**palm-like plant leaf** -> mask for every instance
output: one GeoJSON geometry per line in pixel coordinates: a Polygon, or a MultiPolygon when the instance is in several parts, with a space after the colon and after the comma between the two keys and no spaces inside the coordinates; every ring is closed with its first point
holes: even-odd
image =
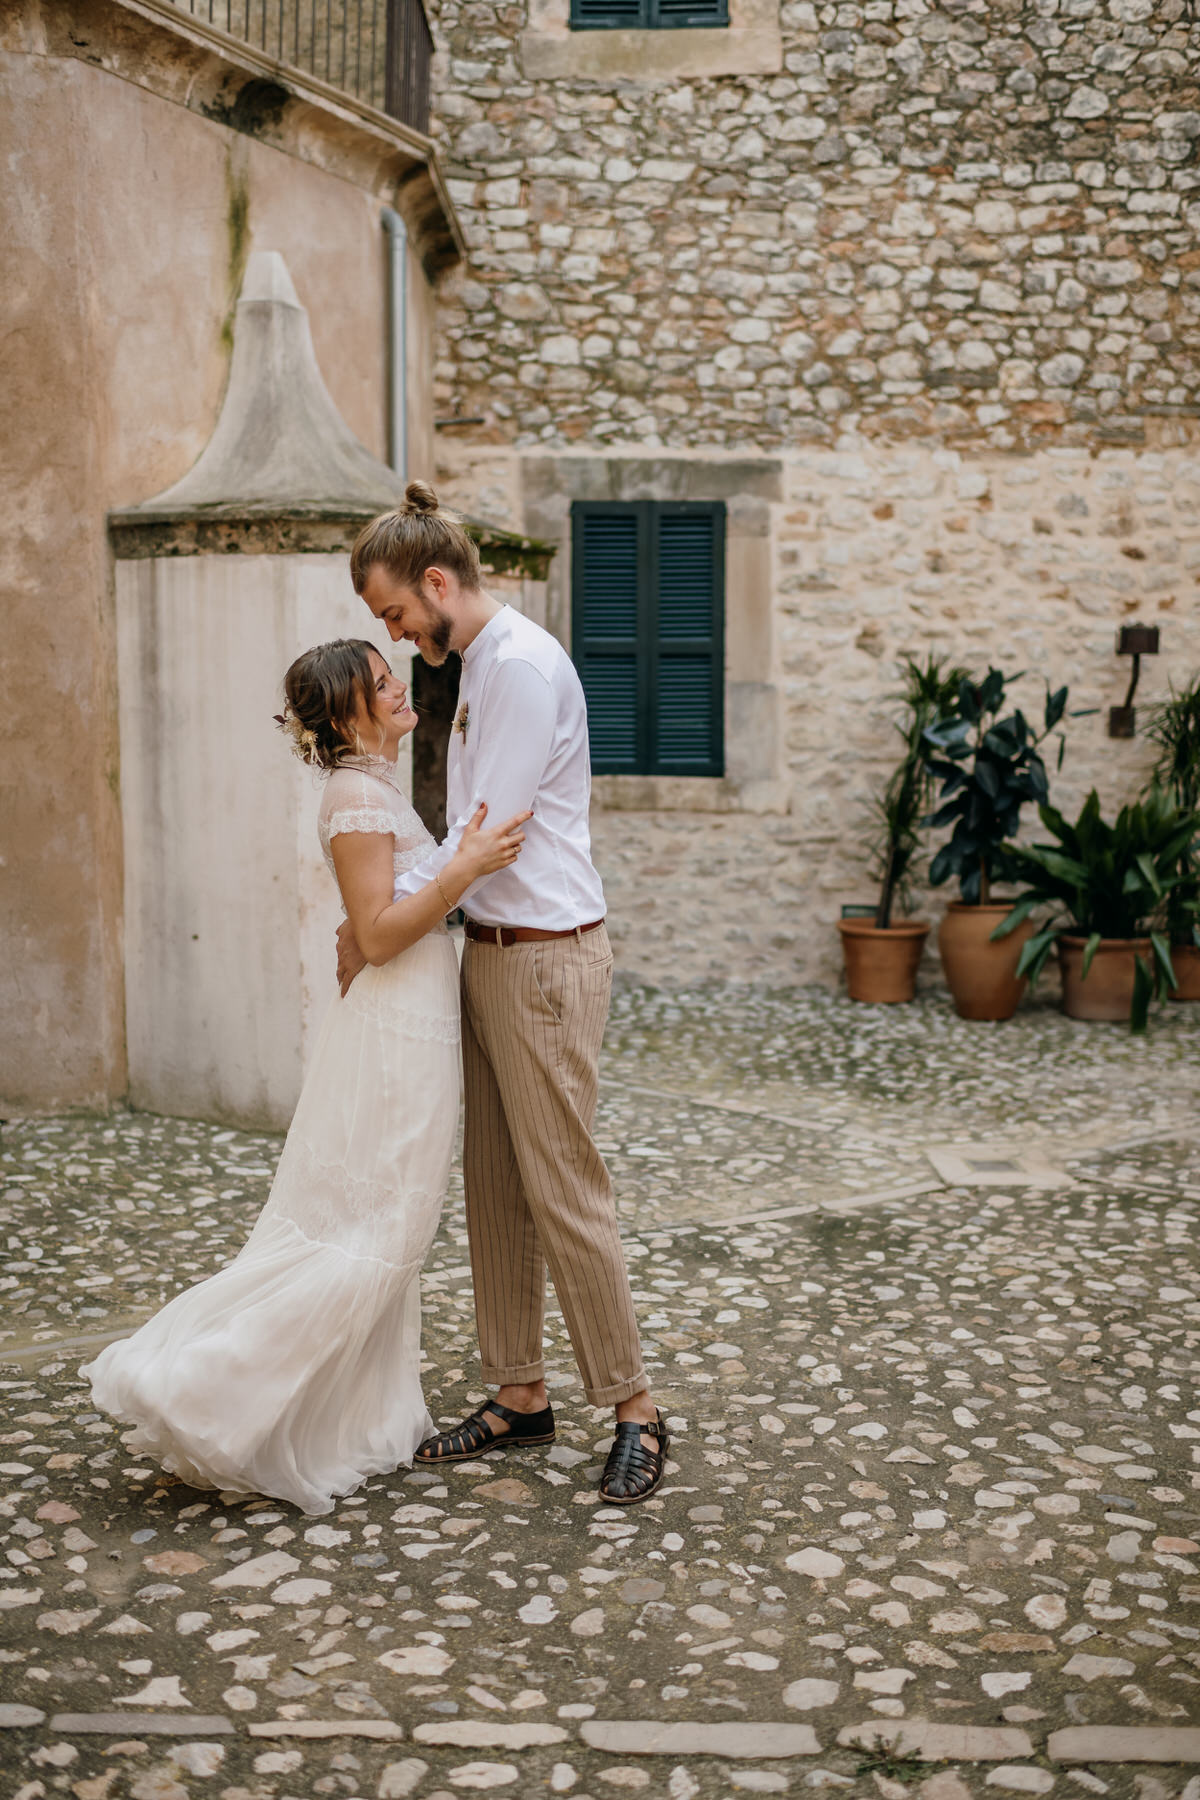
{"type": "MultiPolygon", "coordinates": [[[[1073,824],[1048,805],[1040,807],[1040,819],[1055,843],[1007,847],[1011,868],[1026,887],[994,936],[1015,928],[1037,910],[1049,908],[1050,917],[1024,947],[1017,972],[1037,978],[1058,936],[1067,930],[1087,937],[1081,975],[1086,979],[1101,940],[1150,937],[1152,958],[1137,957],[1130,1026],[1136,1031],[1145,1030],[1151,999],[1176,984],[1168,940],[1157,927],[1169,912],[1172,894],[1188,880],[1180,865],[1180,848],[1194,842],[1200,829],[1200,814],[1182,812],[1171,795],[1152,787],[1141,800],[1121,809],[1112,825],[1103,820],[1098,794],[1092,790],[1073,824]]],[[[1200,942],[1200,903],[1194,915],[1200,942]]]]}
{"type": "MultiPolygon", "coordinates": [[[[875,867],[880,884],[875,923],[882,928],[889,926],[894,901],[907,890],[921,848],[920,832],[932,795],[931,755],[926,736],[927,728],[948,708],[965,677],[962,669],[945,667],[943,660],[931,654],[922,663],[910,656],[902,659],[903,686],[896,697],[905,709],[897,728],[904,742],[904,753],[874,808],[877,825],[874,852],[875,867]]],[[[947,775],[958,773],[953,761],[945,764],[947,775]]]]}

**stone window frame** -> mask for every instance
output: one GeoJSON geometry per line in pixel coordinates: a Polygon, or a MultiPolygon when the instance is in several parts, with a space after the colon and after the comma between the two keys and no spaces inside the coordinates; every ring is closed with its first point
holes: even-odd
{"type": "Polygon", "coordinates": [[[547,608],[547,627],[570,649],[572,606],[572,502],[577,501],[698,500],[725,504],[725,648],[724,693],[725,774],[721,776],[604,775],[592,777],[593,803],[605,810],[781,814],[788,812],[789,798],[784,763],[784,710],[774,598],[774,508],[783,501],[783,463],[779,458],[536,452],[521,456],[521,481],[526,531],[558,547],[550,569],[547,608]]]}
{"type": "Polygon", "coordinates": [[[783,65],[780,0],[729,0],[729,24],[721,26],[662,29],[645,28],[588,30],[572,29],[569,20],[569,0],[530,0],[529,23],[519,37],[522,69],[526,79],[660,80],[781,73],[783,65]]]}

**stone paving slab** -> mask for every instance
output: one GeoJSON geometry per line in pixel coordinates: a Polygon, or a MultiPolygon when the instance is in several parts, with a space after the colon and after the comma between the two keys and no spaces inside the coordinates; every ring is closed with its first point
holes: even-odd
{"type": "Polygon", "coordinates": [[[65,1735],[95,1735],[126,1738],[139,1735],[197,1736],[204,1737],[231,1733],[235,1727],[227,1717],[190,1714],[146,1713],[107,1713],[83,1714],[57,1713],[50,1719],[50,1730],[65,1735]]]}
{"type": "Polygon", "coordinates": [[[561,1744],[571,1735],[566,1728],[542,1723],[511,1724],[479,1719],[440,1723],[426,1722],[415,1727],[413,1737],[416,1742],[431,1745],[444,1745],[468,1748],[489,1748],[519,1751],[538,1746],[561,1744]]]}
{"type": "MultiPolygon", "coordinates": [[[[267,1193],[279,1139],[136,1115],[13,1122],[0,1129],[0,1221],[6,1240],[0,1361],[0,1680],[3,1762],[23,1800],[62,1791],[79,1800],[435,1799],[480,1787],[600,1799],[629,1787],[661,1800],[728,1800],[730,1794],[847,1787],[888,1800],[967,1800],[987,1792],[1107,1792],[1116,1800],[1184,1800],[1186,1772],[1145,1774],[1145,1734],[1125,1761],[1070,1768],[1046,1754],[1063,1732],[1189,1732],[1200,1712],[1200,1158],[1194,1113],[1200,1008],[1170,1007],[1142,1042],[1036,1009],[983,1034],[935,1003],[877,1012],[821,996],[708,992],[667,998],[645,990],[618,996],[604,1074],[604,1101],[648,1363],[675,1437],[666,1483],[647,1505],[622,1513],[597,1502],[607,1423],[584,1405],[559,1315],[545,1326],[559,1434],[552,1448],[375,1478],[320,1522],[267,1499],[197,1492],[163,1476],[93,1410],[75,1370],[89,1349],[231,1255],[267,1193]],[[938,1186],[924,1146],[1008,1141],[1055,1149],[1066,1188],[938,1186]],[[746,1749],[748,1725],[810,1732],[819,1749],[783,1762],[746,1749]],[[669,1748],[649,1756],[585,1740],[596,1726],[651,1728],[669,1748]],[[100,1733],[58,1729],[63,1714],[105,1715],[100,1733]],[[687,1749],[697,1727],[721,1728],[724,1750],[687,1749]],[[776,1114],[780,1136],[763,1131],[753,1166],[757,1113],[776,1114]]],[[[426,1390],[435,1418],[451,1421],[480,1399],[458,1173],[424,1281],[426,1390]]]]}
{"type": "Polygon", "coordinates": [[[348,1719],[334,1720],[312,1719],[281,1719],[261,1722],[254,1721],[245,1727],[250,1737],[319,1739],[343,1737],[357,1737],[377,1740],[394,1741],[405,1738],[404,1729],[394,1721],[381,1719],[348,1719]]]}
{"type": "Polygon", "coordinates": [[[727,1723],[684,1722],[668,1723],[652,1720],[605,1721],[595,1720],[583,1723],[579,1732],[584,1743],[595,1749],[618,1755],[653,1756],[719,1756],[728,1760],[763,1759],[777,1760],[818,1755],[821,1747],[811,1726],[776,1723],[731,1722],[727,1723]]]}
{"type": "Polygon", "coordinates": [[[838,1734],[839,1744],[867,1749],[882,1743],[896,1755],[931,1760],[971,1762],[1003,1762],[1010,1758],[1034,1756],[1035,1748],[1027,1731],[1011,1726],[970,1725],[914,1719],[883,1721],[877,1718],[844,1728],[838,1734]]]}
{"type": "Polygon", "coordinates": [[[1052,1760],[1065,1763],[1127,1763],[1200,1764],[1200,1727],[1090,1725],[1064,1728],[1051,1733],[1047,1745],[1047,1754],[1052,1760]]]}

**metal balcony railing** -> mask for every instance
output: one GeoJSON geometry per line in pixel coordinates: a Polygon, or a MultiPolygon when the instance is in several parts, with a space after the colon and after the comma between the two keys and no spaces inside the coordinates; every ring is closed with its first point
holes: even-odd
{"type": "Polygon", "coordinates": [[[428,133],[433,42],[422,0],[171,0],[179,10],[219,28],[272,57],[344,91],[422,133],[428,133]]]}

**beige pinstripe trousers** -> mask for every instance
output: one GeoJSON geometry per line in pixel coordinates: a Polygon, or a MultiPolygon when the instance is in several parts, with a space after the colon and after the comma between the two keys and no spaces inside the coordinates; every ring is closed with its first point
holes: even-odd
{"type": "Polygon", "coordinates": [[[504,946],[466,940],[461,971],[465,1114],[464,1167],[466,1210],[483,1376],[488,1385],[535,1382],[544,1375],[542,1340],[547,1263],[572,1342],[589,1403],[609,1406],[647,1387],[610,1177],[591,1135],[597,1101],[598,1057],[609,1004],[613,958],[604,926],[583,936],[504,946]]]}

